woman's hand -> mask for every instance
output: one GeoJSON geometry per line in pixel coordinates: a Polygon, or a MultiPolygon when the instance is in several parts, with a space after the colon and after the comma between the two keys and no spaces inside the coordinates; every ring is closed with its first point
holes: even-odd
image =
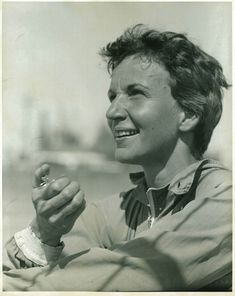
{"type": "Polygon", "coordinates": [[[36,218],[32,221],[31,226],[33,231],[40,240],[44,243],[53,246],[57,246],[60,242],[61,236],[71,230],[76,220],[84,210],[86,204],[83,191],[81,191],[78,182],[71,181],[66,177],[62,177],[47,183],[45,180],[49,174],[50,167],[46,164],[44,164],[35,171],[33,184],[32,199],[36,212],[36,218]]]}

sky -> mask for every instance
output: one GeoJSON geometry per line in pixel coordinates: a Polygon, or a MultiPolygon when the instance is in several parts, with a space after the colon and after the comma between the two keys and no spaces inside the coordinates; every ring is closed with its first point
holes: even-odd
{"type": "MultiPolygon", "coordinates": [[[[222,65],[228,81],[232,83],[231,42],[232,37],[231,28],[231,3],[221,2],[142,2],[91,2],[4,2],[3,7],[3,100],[3,157],[9,157],[26,147],[36,147],[39,122],[38,111],[47,110],[52,126],[59,128],[67,126],[81,136],[87,144],[93,143],[97,136],[99,127],[106,123],[105,112],[109,105],[107,94],[110,78],[106,70],[106,65],[98,54],[99,50],[110,41],[114,41],[127,28],[140,22],[159,29],[187,33],[188,37],[200,46],[208,53],[217,58],[222,65]],[[26,129],[25,124],[31,127],[26,129]]],[[[211,149],[218,150],[223,156],[225,163],[230,163],[232,147],[231,143],[232,115],[231,90],[225,92],[224,103],[224,114],[212,140],[211,149]]]]}

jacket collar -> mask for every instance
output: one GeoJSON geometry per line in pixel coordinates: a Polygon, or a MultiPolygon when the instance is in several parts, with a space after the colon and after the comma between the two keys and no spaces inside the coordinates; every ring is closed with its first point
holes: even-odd
{"type": "MultiPolygon", "coordinates": [[[[140,201],[144,202],[146,205],[147,199],[146,194],[147,190],[150,190],[159,191],[167,187],[169,191],[177,195],[179,195],[187,193],[190,189],[192,185],[195,175],[195,174],[198,169],[200,165],[206,159],[204,159],[194,163],[187,167],[175,176],[170,183],[163,187],[157,188],[152,188],[148,189],[146,185],[146,181],[145,179],[144,172],[131,173],[130,178],[133,184],[138,185],[137,199],[140,201]]],[[[208,162],[212,162],[210,161],[208,160],[208,162]]],[[[214,164],[215,166],[215,161],[214,164]]]]}

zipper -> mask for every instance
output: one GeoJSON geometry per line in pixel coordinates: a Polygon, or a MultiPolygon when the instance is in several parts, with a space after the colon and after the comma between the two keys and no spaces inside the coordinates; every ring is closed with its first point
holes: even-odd
{"type": "Polygon", "coordinates": [[[154,217],[150,214],[147,220],[148,224],[148,227],[149,229],[152,228],[154,221],[154,217]]]}
{"type": "Polygon", "coordinates": [[[155,218],[153,217],[157,216],[155,214],[155,209],[154,205],[152,192],[152,188],[149,188],[146,193],[147,195],[148,200],[149,204],[148,205],[149,215],[147,220],[148,226],[148,228],[152,228],[155,218]]]}

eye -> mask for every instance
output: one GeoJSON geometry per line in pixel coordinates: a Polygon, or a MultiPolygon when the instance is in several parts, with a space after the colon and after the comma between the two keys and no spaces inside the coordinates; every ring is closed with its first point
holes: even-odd
{"type": "Polygon", "coordinates": [[[116,95],[115,93],[109,93],[108,96],[110,102],[111,102],[115,99],[116,95]]]}
{"type": "Polygon", "coordinates": [[[128,94],[130,97],[142,96],[146,96],[146,94],[144,93],[145,92],[139,89],[133,89],[129,91],[128,94]]]}

